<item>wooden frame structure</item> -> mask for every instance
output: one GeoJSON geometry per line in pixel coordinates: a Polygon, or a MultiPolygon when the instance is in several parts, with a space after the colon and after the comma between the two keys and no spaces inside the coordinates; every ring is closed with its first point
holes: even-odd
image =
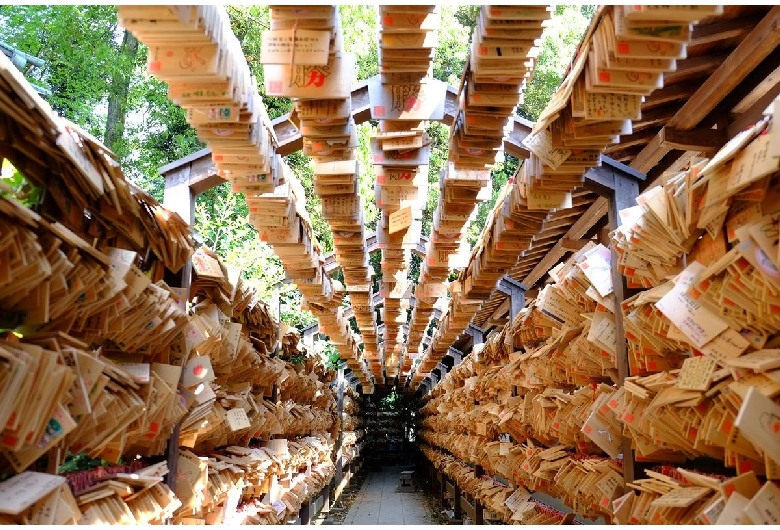
{"type": "MultiPolygon", "coordinates": [[[[511,320],[530,298],[551,268],[583,245],[583,240],[598,237],[602,228],[613,229],[618,225],[618,211],[631,205],[639,193],[663,181],[701,156],[712,154],[738,133],[758,120],[764,110],[780,93],[780,6],[725,6],[723,15],[699,22],[694,28],[686,59],[679,60],[676,71],[664,77],[664,87],[646,98],[641,107],[641,118],[633,123],[632,135],[621,136],[619,143],[606,147],[601,166],[585,172],[585,189],[599,197],[585,202],[579,211],[561,224],[567,228],[562,236],[547,241],[530,255],[522,256],[500,281],[466,330],[452,344],[447,355],[425,379],[418,389],[406,388],[424,395],[457,363],[494,330],[511,320]]],[[[165,206],[175,210],[191,223],[195,195],[222,182],[213,169],[209,150],[203,150],[159,169],[165,178],[165,206]]],[[[278,153],[285,155],[301,148],[301,140],[293,116],[286,115],[272,122],[279,141],[278,153]]],[[[513,130],[503,145],[508,154],[525,159],[529,153],[522,143],[534,124],[515,117],[513,130]]],[[[352,89],[354,122],[361,123],[369,119],[367,81],[352,89]]],[[[624,444],[624,474],[627,482],[635,479],[637,468],[630,445],[624,444]]],[[[456,89],[448,87],[444,123],[451,126],[457,109],[456,89]]],[[[613,281],[618,304],[630,295],[620,274],[613,269],[613,281]]],[[[618,352],[619,375],[622,380],[629,374],[624,343],[618,352]]],[[[622,336],[622,321],[618,318],[618,336],[622,336]]]]}

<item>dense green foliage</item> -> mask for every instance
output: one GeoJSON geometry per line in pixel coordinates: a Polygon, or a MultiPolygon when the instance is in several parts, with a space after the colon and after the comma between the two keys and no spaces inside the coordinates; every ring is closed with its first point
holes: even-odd
{"type": "Polygon", "coordinates": [[[524,103],[518,107],[518,114],[534,121],[546,106],[551,96],[560,84],[568,68],[573,61],[579,43],[588,26],[594,12],[594,6],[582,5],[583,6],[558,5],[543,35],[539,56],[534,68],[532,80],[528,85],[524,95],[524,103]]]}
{"type": "MultiPolygon", "coordinates": [[[[0,39],[46,62],[43,68],[28,65],[23,72],[30,80],[51,89],[50,103],[55,111],[103,139],[118,156],[127,175],[161,202],[165,184],[157,169],[204,147],[186,121],[184,111],[168,100],[166,84],[146,74],[147,48],[142,44],[130,46],[113,5],[4,5],[0,7],[0,39]]],[[[300,296],[292,285],[285,283],[281,263],[268,245],[259,241],[253,228],[247,223],[247,210],[243,195],[233,195],[225,184],[199,195],[196,206],[196,228],[204,244],[215,250],[226,263],[241,268],[245,278],[254,283],[268,301],[280,299],[281,319],[302,329],[315,321],[312,314],[300,311],[300,296]]],[[[558,6],[542,40],[542,50],[518,113],[532,120],[537,117],[561,81],[593,12],[593,6],[558,6]]],[[[457,86],[460,81],[480,7],[475,5],[443,5],[433,72],[435,78],[457,86]]],[[[293,108],[290,99],[265,97],[260,59],[261,34],[270,26],[268,6],[240,5],[225,7],[271,118],[281,117],[293,108]]],[[[344,5],[340,7],[345,50],[357,55],[356,83],[378,74],[377,6],[344,5]]],[[[321,200],[314,194],[311,160],[300,152],[285,157],[306,190],[306,207],[310,215],[316,237],[324,253],[333,250],[331,231],[321,214],[321,200]]],[[[366,232],[374,231],[380,213],[374,203],[374,179],[368,138],[377,130],[375,121],[358,125],[360,175],[359,188],[364,199],[366,232]]],[[[432,123],[427,130],[433,141],[429,177],[429,192],[423,219],[423,234],[430,235],[433,214],[439,199],[438,175],[446,163],[449,129],[441,123],[432,123]]],[[[509,156],[493,170],[493,200],[481,204],[467,234],[473,246],[499,193],[518,166],[518,161],[509,156]]],[[[24,182],[11,171],[3,180],[24,196],[24,182]]],[[[380,254],[376,253],[370,258],[378,279],[380,254]]],[[[415,281],[419,271],[419,258],[414,259],[410,274],[415,281]]]]}

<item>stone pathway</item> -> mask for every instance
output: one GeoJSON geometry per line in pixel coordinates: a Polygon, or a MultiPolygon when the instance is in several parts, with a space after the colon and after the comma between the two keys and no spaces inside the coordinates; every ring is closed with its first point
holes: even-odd
{"type": "Polygon", "coordinates": [[[398,491],[399,479],[401,471],[411,470],[414,466],[397,466],[393,467],[383,467],[381,471],[368,473],[360,491],[355,498],[342,524],[347,525],[428,525],[437,524],[434,515],[430,513],[424,493],[418,491],[405,493],[398,491]]]}

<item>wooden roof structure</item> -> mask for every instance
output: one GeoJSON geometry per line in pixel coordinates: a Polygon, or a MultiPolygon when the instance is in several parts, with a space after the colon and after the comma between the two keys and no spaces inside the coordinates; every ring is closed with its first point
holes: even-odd
{"type": "MultiPolygon", "coordinates": [[[[764,110],[780,93],[780,6],[732,5],[723,7],[722,14],[705,18],[694,24],[685,59],[677,60],[675,71],[663,74],[663,87],[643,99],[640,119],[633,120],[631,134],[620,136],[619,142],[607,146],[603,151],[602,165],[588,171],[597,173],[615,163],[646,177],[640,184],[641,191],[686,167],[692,161],[715,152],[737,133],[756,122],[764,110]]],[[[585,188],[574,189],[572,208],[553,212],[541,231],[535,235],[533,248],[518,257],[516,264],[506,272],[506,277],[522,284],[526,290],[526,301],[532,297],[550,269],[572,252],[581,248],[585,240],[602,237],[609,209],[608,201],[585,188]]],[[[208,150],[203,150],[160,169],[166,180],[166,205],[184,200],[192,202],[196,194],[222,182],[213,169],[208,150]]],[[[472,325],[485,336],[508,320],[511,305],[506,291],[497,287],[491,291],[472,320],[472,325]]],[[[302,147],[295,116],[287,115],[272,122],[279,140],[278,153],[288,154],[302,147]]],[[[521,159],[528,159],[529,151],[522,141],[530,134],[534,124],[515,117],[512,131],[503,144],[505,151],[521,159]]],[[[360,123],[369,119],[368,81],[352,88],[354,122],[360,123]]],[[[443,123],[451,126],[457,113],[457,91],[449,86],[443,123]]],[[[455,350],[468,353],[474,337],[464,330],[452,344],[455,350]]],[[[591,23],[589,35],[601,24],[606,8],[600,7],[591,23]]]]}
{"type": "MultiPolygon", "coordinates": [[[[659,183],[668,175],[673,175],[698,157],[711,155],[739,132],[759,120],[764,110],[780,93],[780,33],[777,26],[780,21],[780,8],[768,6],[724,6],[723,14],[703,19],[694,25],[686,59],[678,60],[676,72],[664,74],[664,86],[645,98],[641,108],[641,118],[632,122],[632,134],[621,136],[619,142],[607,147],[603,152],[606,157],[646,176],[640,184],[640,191],[659,183]]],[[[507,272],[507,277],[522,283],[526,289],[526,302],[535,295],[550,269],[584,244],[583,239],[598,238],[607,221],[608,201],[584,190],[575,193],[573,209],[558,212],[561,222],[537,234],[533,249],[519,257],[515,266],[507,272]]],[[[472,320],[471,326],[480,330],[483,338],[506,323],[510,314],[510,298],[504,290],[495,288],[472,320]]],[[[458,352],[469,352],[474,343],[473,327],[471,333],[464,331],[452,345],[458,352]]],[[[601,7],[592,21],[591,28],[599,24],[603,11],[601,7]]]]}

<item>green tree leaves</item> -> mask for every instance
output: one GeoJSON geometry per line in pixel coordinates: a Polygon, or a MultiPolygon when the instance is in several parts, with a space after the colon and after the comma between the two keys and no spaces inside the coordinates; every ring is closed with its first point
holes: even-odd
{"type": "Polygon", "coordinates": [[[574,55],[592,16],[594,6],[573,6],[564,5],[558,6],[543,34],[539,57],[534,67],[532,80],[528,85],[524,95],[524,104],[520,105],[517,110],[518,114],[530,120],[535,121],[549,101],[552,95],[563,80],[565,72],[574,59],[574,55]]]}
{"type": "Polygon", "coordinates": [[[115,75],[128,65],[117,59],[121,32],[118,28],[116,7],[112,5],[4,5],[0,7],[2,38],[12,45],[29,54],[43,59],[46,63],[42,69],[28,65],[24,73],[33,81],[48,87],[52,92],[49,102],[53,109],[68,119],[80,125],[97,137],[102,137],[104,125],[104,104],[110,81],[115,75]]]}
{"type": "Polygon", "coordinates": [[[341,16],[344,44],[346,51],[356,54],[356,73],[353,81],[363,81],[378,74],[378,33],[376,29],[378,25],[378,10],[376,5],[339,5],[339,12],[341,16]]]}

